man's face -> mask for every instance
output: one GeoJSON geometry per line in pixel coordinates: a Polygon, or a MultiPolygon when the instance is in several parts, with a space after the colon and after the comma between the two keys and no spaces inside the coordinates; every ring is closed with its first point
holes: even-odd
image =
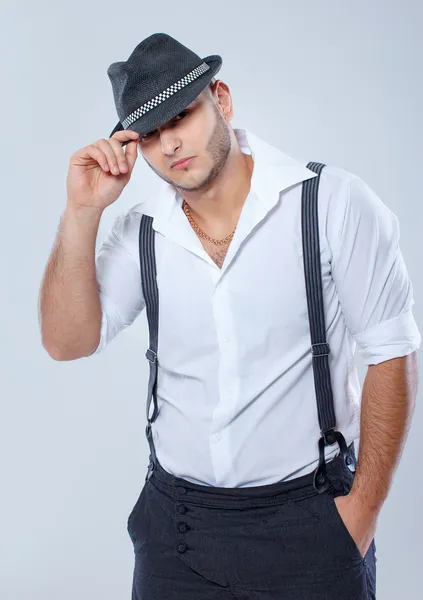
{"type": "Polygon", "coordinates": [[[220,172],[224,165],[231,148],[231,138],[229,126],[213,99],[205,90],[176,117],[139,140],[140,151],[149,166],[159,177],[182,191],[199,191],[207,189],[220,172]],[[195,156],[183,169],[172,168],[172,163],[181,159],[195,156]]]}

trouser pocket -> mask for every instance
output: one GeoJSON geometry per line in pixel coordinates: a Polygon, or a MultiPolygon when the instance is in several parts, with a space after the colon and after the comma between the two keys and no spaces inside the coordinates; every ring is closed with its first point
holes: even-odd
{"type": "Polygon", "coordinates": [[[365,560],[361,553],[355,541],[347,527],[339,511],[335,501],[335,497],[329,494],[328,497],[328,502],[335,526],[337,532],[342,535],[345,540],[346,545],[350,546],[352,551],[357,554],[360,559],[365,560]]]}
{"type": "Polygon", "coordinates": [[[146,486],[148,485],[148,482],[144,482],[140,493],[128,517],[127,522],[127,530],[132,540],[134,541],[134,534],[135,530],[134,523],[139,512],[145,495],[146,486]]]}

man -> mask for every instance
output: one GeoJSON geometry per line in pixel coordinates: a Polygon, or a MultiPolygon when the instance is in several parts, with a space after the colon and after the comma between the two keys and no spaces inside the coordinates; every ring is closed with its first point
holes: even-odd
{"type": "Polygon", "coordinates": [[[154,34],[139,44],[126,62],[115,63],[109,68],[119,120],[110,137],[73,154],[67,181],[68,201],[57,244],[46,271],[39,300],[44,345],[54,359],[69,360],[98,353],[146,307],[150,334],[146,435],[151,449],[145,484],[127,522],[135,553],[133,599],[287,599],[376,598],[375,535],[377,521],[401,454],[411,418],[417,384],[416,352],[422,339],[412,314],[413,291],[399,247],[399,221],[360,177],[338,168],[312,163],[307,168],[246,129],[232,129],[233,107],[229,87],[215,77],[222,63],[217,54],[203,59],[166,34],[154,34]],[[95,258],[94,249],[101,212],[117,198],[129,180],[137,157],[137,147],[151,169],[165,182],[159,193],[119,216],[95,258]],[[361,396],[353,355],[356,344],[368,368],[361,396]],[[313,178],[318,182],[318,213],[305,214],[317,199],[313,178]],[[353,441],[361,437],[357,463],[353,441]],[[309,268],[314,255],[320,272],[309,268]]]}

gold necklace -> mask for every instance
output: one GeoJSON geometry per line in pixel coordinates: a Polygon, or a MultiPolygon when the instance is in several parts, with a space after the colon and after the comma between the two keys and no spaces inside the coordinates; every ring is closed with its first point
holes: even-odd
{"type": "Polygon", "coordinates": [[[183,209],[191,225],[196,232],[199,236],[204,238],[216,245],[220,245],[225,244],[231,241],[234,235],[236,229],[236,225],[231,234],[229,234],[226,238],[219,240],[212,238],[202,231],[199,227],[195,222],[191,214],[189,205],[183,200],[183,209]]]}

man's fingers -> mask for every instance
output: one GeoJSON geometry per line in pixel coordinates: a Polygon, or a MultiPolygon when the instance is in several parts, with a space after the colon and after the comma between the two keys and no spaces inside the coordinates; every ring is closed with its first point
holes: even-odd
{"type": "Polygon", "coordinates": [[[128,162],[128,163],[131,167],[132,168],[138,156],[138,141],[136,140],[135,139],[134,143],[129,143],[129,144],[125,151],[125,155],[128,162]]]}
{"type": "Polygon", "coordinates": [[[139,138],[139,134],[136,132],[130,129],[125,129],[127,130],[122,130],[115,132],[111,138],[115,139],[121,143],[122,145],[126,145],[127,144],[131,141],[133,140],[137,140],[139,138]]]}

